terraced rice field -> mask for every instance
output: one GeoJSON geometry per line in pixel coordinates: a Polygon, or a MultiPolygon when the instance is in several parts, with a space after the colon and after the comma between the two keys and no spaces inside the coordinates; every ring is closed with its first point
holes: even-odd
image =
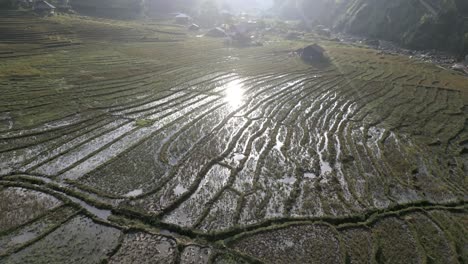
{"type": "Polygon", "coordinates": [[[468,148],[468,79],[456,73],[404,57],[309,36],[308,41],[286,41],[271,35],[262,47],[232,48],[224,46],[222,40],[191,35],[182,28],[159,22],[114,21],[62,16],[44,19],[17,12],[2,12],[0,18],[0,263],[269,263],[468,263],[467,202],[468,148]],[[305,63],[291,52],[314,41],[325,47],[331,65],[317,67],[305,63]]]}

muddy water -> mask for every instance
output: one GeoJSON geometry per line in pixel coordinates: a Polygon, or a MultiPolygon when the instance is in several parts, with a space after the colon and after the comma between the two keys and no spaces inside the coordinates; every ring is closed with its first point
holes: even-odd
{"type": "MultiPolygon", "coordinates": [[[[218,213],[211,206],[219,201],[226,191],[234,191],[235,212],[223,226],[235,226],[239,220],[252,224],[261,222],[267,219],[286,216],[292,210],[296,216],[339,215],[362,209],[358,202],[381,208],[388,206],[391,200],[410,202],[421,198],[417,191],[428,193],[436,200],[442,193],[433,189],[413,191],[403,185],[421,160],[439,170],[444,170],[416,139],[412,139],[403,131],[389,131],[399,122],[408,119],[390,108],[374,109],[386,96],[390,97],[387,104],[412,107],[414,102],[398,96],[399,87],[386,91],[373,89],[361,80],[351,81],[332,74],[313,75],[291,74],[255,78],[233,74],[221,74],[212,79],[206,78],[188,90],[178,90],[158,99],[124,109],[111,110],[113,114],[123,119],[107,124],[98,131],[87,134],[90,138],[80,137],[69,143],[59,146],[49,154],[32,159],[23,168],[47,176],[58,176],[60,180],[77,180],[96,189],[125,198],[138,198],[132,203],[164,213],[165,221],[180,225],[193,227],[202,223],[206,217],[215,218],[218,213]],[[148,126],[138,126],[132,119],[143,119],[152,121],[148,126]],[[363,86],[358,98],[350,89],[359,85],[363,86]]],[[[59,127],[73,125],[79,116],[37,128],[42,132],[59,127]]],[[[439,181],[449,191],[444,197],[456,195],[460,190],[455,183],[439,181]]],[[[107,219],[110,213],[76,201],[100,218],[107,219]]],[[[418,172],[426,178],[437,178],[427,168],[418,172]]],[[[422,101],[418,101],[423,104],[419,112],[430,108],[422,101]]],[[[424,188],[433,188],[427,185],[418,185],[424,188]]]]}

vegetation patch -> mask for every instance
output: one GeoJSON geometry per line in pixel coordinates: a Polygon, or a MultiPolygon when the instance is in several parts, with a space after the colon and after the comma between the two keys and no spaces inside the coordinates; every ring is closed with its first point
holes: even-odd
{"type": "Polygon", "coordinates": [[[144,119],[140,119],[135,121],[136,126],[141,127],[148,127],[154,124],[155,121],[153,120],[144,119]]]}

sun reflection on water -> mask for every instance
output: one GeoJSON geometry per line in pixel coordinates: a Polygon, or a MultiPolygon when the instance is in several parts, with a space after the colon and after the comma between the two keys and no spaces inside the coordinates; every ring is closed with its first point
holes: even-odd
{"type": "Polygon", "coordinates": [[[242,104],[244,100],[244,92],[243,87],[241,82],[242,81],[237,79],[226,84],[225,95],[225,100],[232,108],[236,108],[242,105],[242,104]]]}

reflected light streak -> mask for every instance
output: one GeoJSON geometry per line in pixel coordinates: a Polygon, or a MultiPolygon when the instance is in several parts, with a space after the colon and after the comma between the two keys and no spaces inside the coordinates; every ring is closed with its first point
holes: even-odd
{"type": "Polygon", "coordinates": [[[225,100],[232,108],[236,108],[242,105],[242,104],[244,100],[244,91],[240,80],[235,80],[226,84],[225,95],[225,100]]]}

